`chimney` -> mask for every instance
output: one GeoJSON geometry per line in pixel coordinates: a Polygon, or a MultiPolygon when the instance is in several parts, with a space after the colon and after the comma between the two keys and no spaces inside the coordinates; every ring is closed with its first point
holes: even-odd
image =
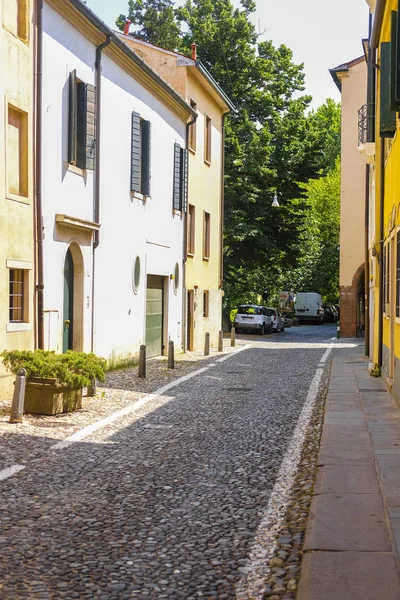
{"type": "Polygon", "coordinates": [[[191,45],[191,55],[192,59],[196,61],[197,59],[197,44],[193,42],[191,45]]]}
{"type": "Polygon", "coordinates": [[[130,24],[131,26],[131,22],[128,18],[125,23],[124,30],[123,34],[127,35],[129,34],[130,24]]]}

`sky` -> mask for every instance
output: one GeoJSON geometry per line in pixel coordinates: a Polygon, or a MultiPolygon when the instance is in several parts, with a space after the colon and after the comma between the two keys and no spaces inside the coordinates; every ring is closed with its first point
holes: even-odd
{"type": "MultiPolygon", "coordinates": [[[[256,0],[257,10],[253,17],[257,30],[263,34],[260,39],[271,39],[276,46],[284,44],[293,50],[293,59],[296,64],[303,63],[306,76],[306,87],[305,92],[313,97],[313,107],[319,106],[329,97],[340,100],[340,94],[332,80],[328,70],[362,55],[361,39],[368,36],[368,8],[366,0],[256,0]]],[[[119,14],[127,14],[128,0],[86,0],[88,6],[110,27],[115,28],[115,20],[119,14]]],[[[239,5],[239,0],[233,0],[235,5],[239,5]]],[[[176,4],[182,4],[182,0],[178,0],[176,4]]]]}

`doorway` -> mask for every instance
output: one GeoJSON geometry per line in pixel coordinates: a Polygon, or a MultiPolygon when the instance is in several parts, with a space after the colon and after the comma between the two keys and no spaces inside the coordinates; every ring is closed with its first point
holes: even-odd
{"type": "Polygon", "coordinates": [[[161,276],[148,275],[147,280],[146,311],[146,336],[145,340],[146,346],[146,354],[147,358],[159,356],[163,354],[163,335],[164,313],[164,278],[161,276]]]}
{"type": "Polygon", "coordinates": [[[187,303],[187,350],[193,351],[194,347],[194,290],[188,290],[187,303]]]}
{"type": "Polygon", "coordinates": [[[73,350],[73,344],[74,314],[74,263],[70,248],[68,250],[65,258],[64,271],[64,293],[63,316],[63,340],[62,349],[64,354],[68,350],[73,350]]]}

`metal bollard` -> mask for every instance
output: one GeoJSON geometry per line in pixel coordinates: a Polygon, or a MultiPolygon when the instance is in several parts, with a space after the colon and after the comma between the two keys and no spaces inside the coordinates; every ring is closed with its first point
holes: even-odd
{"type": "Polygon", "coordinates": [[[210,354],[210,335],[211,334],[207,333],[205,335],[205,342],[204,351],[204,355],[207,356],[210,354]]]}
{"type": "Polygon", "coordinates": [[[235,327],[232,327],[231,330],[231,347],[234,347],[236,345],[235,338],[235,327]]]}
{"type": "Polygon", "coordinates": [[[221,330],[219,331],[218,344],[218,352],[222,352],[223,350],[223,331],[221,330]]]}
{"type": "Polygon", "coordinates": [[[142,378],[146,378],[146,346],[141,344],[140,349],[139,356],[139,360],[138,377],[142,378]]]}
{"type": "Polygon", "coordinates": [[[96,395],[97,391],[97,385],[95,377],[94,379],[92,379],[91,383],[88,387],[87,385],[87,394],[86,392],[87,397],[92,397],[96,395]]]}
{"type": "Polygon", "coordinates": [[[22,423],[23,412],[24,406],[24,401],[26,378],[26,370],[22,368],[18,370],[16,377],[11,410],[10,418],[9,423],[22,423]]]}
{"type": "Polygon", "coordinates": [[[168,349],[168,369],[174,369],[175,365],[174,356],[174,341],[170,340],[169,342],[168,349]]]}

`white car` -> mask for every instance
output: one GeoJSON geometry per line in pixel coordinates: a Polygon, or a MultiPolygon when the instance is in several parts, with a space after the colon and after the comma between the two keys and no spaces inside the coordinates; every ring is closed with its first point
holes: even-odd
{"type": "Polygon", "coordinates": [[[284,318],[281,316],[276,308],[268,307],[267,308],[268,313],[272,320],[272,331],[278,332],[281,331],[283,332],[285,327],[284,318]]]}
{"type": "Polygon", "coordinates": [[[234,326],[237,331],[256,331],[262,335],[265,333],[271,333],[272,329],[272,320],[265,306],[245,304],[247,305],[240,305],[234,320],[234,326]]]}

